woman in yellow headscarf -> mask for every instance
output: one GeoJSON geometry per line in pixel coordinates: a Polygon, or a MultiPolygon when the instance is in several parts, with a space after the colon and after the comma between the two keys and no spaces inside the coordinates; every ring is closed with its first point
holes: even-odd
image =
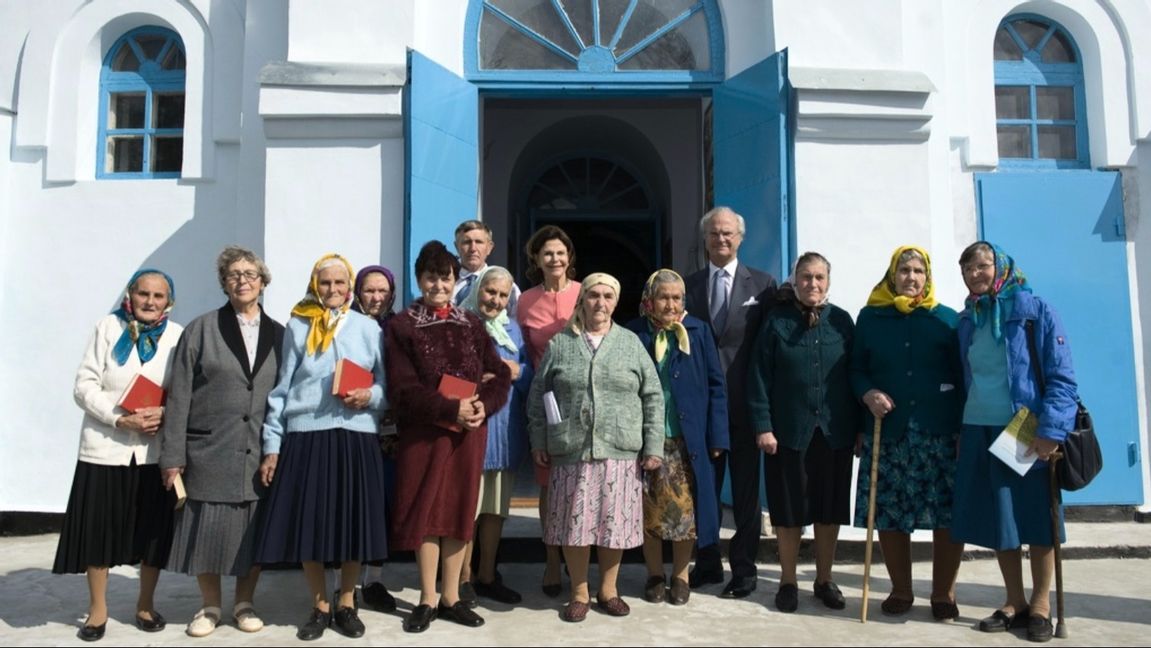
{"type": "MultiPolygon", "coordinates": [[[[932,614],[940,622],[959,618],[954,591],[963,545],[951,542],[950,530],[957,442],[962,418],[964,383],[958,348],[956,311],[935,301],[929,254],[920,247],[904,246],[895,249],[886,273],[874,289],[858,317],[850,368],[852,389],[868,410],[865,430],[871,430],[874,419],[882,419],[875,522],[893,590],[882,606],[883,613],[900,616],[911,609],[914,599],[911,574],[910,533],[916,529],[928,529],[934,532],[932,614]]],[[[859,471],[855,525],[866,526],[871,472],[865,464],[859,471]]],[[[871,457],[871,435],[862,436],[863,457],[871,457]]]]}

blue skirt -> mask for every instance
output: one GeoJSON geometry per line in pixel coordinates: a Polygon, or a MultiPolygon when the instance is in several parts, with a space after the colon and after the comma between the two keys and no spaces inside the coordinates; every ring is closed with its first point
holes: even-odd
{"type": "MultiPolygon", "coordinates": [[[[954,496],[951,533],[953,541],[970,543],[996,550],[1014,550],[1024,544],[1046,546],[1053,545],[1049,476],[1047,462],[1037,461],[1029,472],[1021,476],[992,455],[987,449],[1003,428],[991,426],[964,425],[962,430],[954,496]]],[[[1065,540],[1062,505],[1058,509],[1060,542],[1065,540]]]]}
{"type": "Polygon", "coordinates": [[[306,561],[332,563],[381,560],[387,556],[384,468],[377,435],[340,429],[312,432],[286,433],[271,489],[266,502],[265,523],[258,541],[255,558],[258,563],[294,563],[306,561]]]}

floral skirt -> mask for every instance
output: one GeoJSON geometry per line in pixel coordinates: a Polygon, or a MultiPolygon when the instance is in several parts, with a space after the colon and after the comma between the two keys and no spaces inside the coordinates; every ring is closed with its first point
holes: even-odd
{"type": "Polygon", "coordinates": [[[545,544],[567,546],[599,546],[611,549],[624,549],[641,546],[643,538],[642,484],[636,459],[606,459],[551,466],[548,499],[549,507],[544,538],[545,544]]]}
{"type": "MultiPolygon", "coordinates": [[[[882,439],[880,446],[875,524],[876,530],[911,532],[917,529],[929,530],[950,528],[956,464],[956,439],[950,435],[937,435],[911,424],[901,439],[896,440],[882,439]]],[[[854,525],[866,528],[869,496],[872,436],[866,433],[858,476],[854,525]]]]}
{"type": "Polygon", "coordinates": [[[663,463],[659,469],[644,473],[643,484],[644,531],[646,535],[663,540],[680,541],[696,539],[695,510],[691,489],[694,478],[690,465],[686,460],[686,449],[682,437],[665,438],[663,463]]]}

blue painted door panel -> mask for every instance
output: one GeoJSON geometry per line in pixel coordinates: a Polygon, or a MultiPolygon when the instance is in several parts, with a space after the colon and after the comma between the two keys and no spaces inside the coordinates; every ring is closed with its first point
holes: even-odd
{"type": "Polygon", "coordinates": [[[410,299],[416,295],[413,266],[420,249],[428,240],[439,239],[451,248],[455,226],[461,221],[474,218],[478,212],[478,121],[479,103],[477,87],[413,50],[408,51],[408,79],[404,97],[405,153],[405,224],[404,237],[406,289],[410,299]]]}
{"type": "Polygon", "coordinates": [[[1054,305],[1068,332],[1080,396],[1091,410],[1104,454],[1104,470],[1088,489],[1065,494],[1066,502],[1080,504],[1137,504],[1142,502],[1142,491],[1133,339],[1120,175],[1116,173],[1091,170],[976,174],[976,181],[984,238],[1001,246],[1015,258],[1037,294],[1054,305]]]}
{"type": "Polygon", "coordinates": [[[789,91],[787,81],[787,52],[783,50],[730,78],[713,91],[713,139],[715,204],[730,206],[745,217],[747,229],[739,257],[750,265],[767,271],[780,278],[789,275],[792,239],[789,212],[789,168],[790,146],[788,136],[789,91]]]}

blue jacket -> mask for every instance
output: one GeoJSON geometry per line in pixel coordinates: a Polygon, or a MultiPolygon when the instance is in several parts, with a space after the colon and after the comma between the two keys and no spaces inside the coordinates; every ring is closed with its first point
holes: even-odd
{"type": "MultiPolygon", "coordinates": [[[[1072,367],[1071,351],[1061,322],[1054,310],[1043,300],[1029,293],[1021,292],[1016,294],[1012,311],[1004,324],[1003,333],[1007,351],[1008,381],[1012,403],[1015,411],[1024,405],[1039,415],[1038,437],[1061,443],[1074,425],[1077,408],[1077,388],[1072,367]],[[1032,368],[1024,324],[1026,320],[1035,321],[1034,330],[1037,352],[1042,363],[1046,390],[1041,397],[1036,375],[1032,368]]],[[[965,309],[960,315],[958,329],[965,384],[970,389],[971,373],[968,355],[975,331],[970,311],[965,309]]]]}
{"type": "Polygon", "coordinates": [[[524,405],[532,379],[532,372],[529,360],[529,355],[520,326],[510,317],[505,329],[518,348],[518,352],[514,353],[502,346],[495,347],[501,359],[519,362],[520,372],[519,378],[510,385],[508,401],[504,408],[487,419],[488,433],[484,462],[484,470],[516,470],[527,450],[528,444],[525,409],[524,405]]]}
{"type": "MultiPolygon", "coordinates": [[[[719,543],[720,515],[713,467],[709,453],[710,449],[730,450],[728,408],[724,375],[715,342],[707,323],[689,315],[682,321],[688,333],[691,352],[688,356],[680,352],[674,342],[669,342],[671,387],[679,412],[680,426],[694,476],[692,490],[696,515],[697,541],[699,548],[714,545],[719,543]]],[[[653,353],[653,337],[646,318],[638,318],[626,326],[636,334],[649,354],[653,353]]]]}

